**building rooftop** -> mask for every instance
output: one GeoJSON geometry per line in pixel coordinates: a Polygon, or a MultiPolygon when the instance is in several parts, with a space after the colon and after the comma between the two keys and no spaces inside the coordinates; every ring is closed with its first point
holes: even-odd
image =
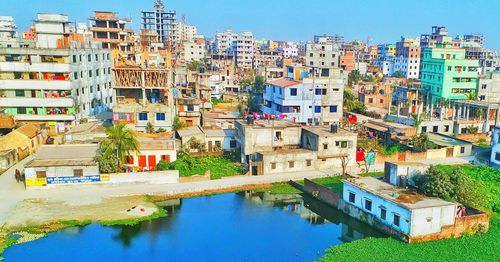
{"type": "Polygon", "coordinates": [[[0,115],[0,129],[13,129],[16,125],[15,118],[9,115],[0,115]]]}
{"type": "Polygon", "coordinates": [[[382,181],[382,180],[372,177],[360,177],[362,178],[357,178],[345,180],[343,182],[354,186],[392,202],[402,207],[409,209],[415,209],[444,206],[455,205],[457,204],[446,201],[439,198],[429,197],[397,187],[391,185],[382,181]]]}
{"type": "Polygon", "coordinates": [[[293,80],[285,78],[281,78],[270,82],[270,84],[281,87],[289,87],[301,84],[300,82],[293,80]]]}
{"type": "Polygon", "coordinates": [[[248,124],[247,121],[243,120],[237,120],[237,122],[244,126],[248,126],[254,128],[270,128],[277,127],[281,128],[292,127],[301,127],[301,125],[290,121],[284,120],[276,120],[261,119],[257,120],[254,120],[253,124],[248,124]]]}
{"type": "Polygon", "coordinates": [[[298,148],[299,149],[279,149],[271,151],[259,151],[258,154],[265,155],[273,155],[290,154],[306,154],[315,153],[315,151],[310,150],[306,149],[302,149],[298,148]]]}
{"type": "Polygon", "coordinates": [[[460,145],[468,145],[472,143],[462,140],[458,139],[448,136],[436,133],[428,133],[428,136],[429,140],[436,144],[436,145],[444,147],[450,147],[460,145]]]}
{"type": "Polygon", "coordinates": [[[203,130],[198,126],[192,126],[184,129],[177,130],[178,135],[181,137],[188,136],[199,135],[203,135],[203,130]]]}
{"type": "Polygon", "coordinates": [[[97,154],[98,146],[97,144],[75,144],[71,145],[43,145],[40,147],[35,155],[35,158],[25,167],[35,167],[58,166],[91,166],[97,164],[94,158],[97,154]]]}
{"type": "Polygon", "coordinates": [[[303,127],[303,129],[315,134],[319,136],[357,136],[357,134],[348,131],[339,127],[338,126],[337,131],[336,133],[332,133],[330,128],[332,128],[329,126],[306,126],[308,127],[303,127]]]}
{"type": "Polygon", "coordinates": [[[102,122],[90,122],[86,123],[77,125],[65,133],[67,134],[71,134],[88,133],[103,133],[105,132],[105,128],[102,126],[102,122]]]}
{"type": "Polygon", "coordinates": [[[24,135],[25,135],[30,138],[36,137],[39,133],[40,132],[39,128],[38,128],[32,124],[26,124],[17,129],[15,130],[17,131],[24,135]]]}

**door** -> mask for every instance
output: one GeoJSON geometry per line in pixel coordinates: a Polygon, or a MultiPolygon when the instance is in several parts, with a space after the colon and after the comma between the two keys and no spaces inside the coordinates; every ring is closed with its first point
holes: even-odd
{"type": "Polygon", "coordinates": [[[446,157],[453,157],[453,153],[454,149],[452,148],[446,148],[446,157]]]}
{"type": "Polygon", "coordinates": [[[139,163],[139,167],[143,168],[147,166],[146,160],[146,156],[142,155],[139,155],[138,161],[139,163]]]}
{"type": "Polygon", "coordinates": [[[209,141],[208,144],[208,152],[212,152],[212,141],[209,141]]]}
{"type": "Polygon", "coordinates": [[[153,170],[155,170],[156,166],[156,156],[154,155],[149,155],[148,158],[148,166],[150,171],[153,170]]]}

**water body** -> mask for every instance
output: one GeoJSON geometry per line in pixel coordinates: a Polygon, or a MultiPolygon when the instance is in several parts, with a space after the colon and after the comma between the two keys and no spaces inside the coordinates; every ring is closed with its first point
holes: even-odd
{"type": "Polygon", "coordinates": [[[330,207],[310,198],[299,195],[273,195],[266,193],[242,192],[210,196],[166,201],[162,203],[170,214],[166,217],[141,223],[135,226],[116,226],[108,227],[95,224],[79,228],[72,228],[52,233],[47,237],[39,240],[14,246],[6,250],[4,254],[5,261],[187,261],[311,261],[322,256],[326,248],[365,237],[384,237],[386,236],[330,207]]]}

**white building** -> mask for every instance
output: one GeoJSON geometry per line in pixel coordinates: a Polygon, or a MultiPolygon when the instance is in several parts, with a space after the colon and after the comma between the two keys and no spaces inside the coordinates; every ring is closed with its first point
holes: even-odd
{"type": "Polygon", "coordinates": [[[283,47],[283,56],[286,58],[290,58],[299,56],[298,55],[298,48],[297,44],[296,44],[292,42],[287,42],[285,45],[284,49],[283,47]]]}
{"type": "Polygon", "coordinates": [[[110,109],[113,104],[111,86],[111,69],[110,50],[100,48],[99,43],[91,43],[87,40],[79,41],[72,41],[75,34],[69,31],[70,25],[66,15],[39,14],[35,26],[38,39],[34,42],[27,41],[8,48],[0,48],[0,89],[5,95],[0,98],[0,102],[5,113],[15,116],[16,120],[25,121],[52,122],[57,131],[64,131],[65,125],[80,119],[89,117],[110,109]]]}
{"type": "Polygon", "coordinates": [[[11,38],[15,38],[17,34],[17,27],[12,16],[0,16],[0,39],[11,38]]]}
{"type": "Polygon", "coordinates": [[[265,114],[271,114],[297,123],[322,124],[329,124],[340,121],[342,117],[343,97],[343,91],[344,87],[340,75],[340,68],[319,69],[315,76],[309,74],[307,68],[288,66],[287,68],[286,77],[275,80],[267,84],[263,95],[264,103],[261,109],[265,114]]]}
{"type": "Polygon", "coordinates": [[[243,32],[241,35],[237,36],[236,40],[232,42],[231,50],[234,55],[235,63],[237,67],[244,68],[253,68],[254,52],[254,40],[252,32],[243,32]]]}
{"type": "Polygon", "coordinates": [[[393,73],[399,72],[402,73],[405,78],[410,79],[418,79],[420,71],[420,56],[421,52],[419,42],[412,38],[402,37],[401,41],[396,44],[396,52],[394,60],[394,64],[393,73]]]}
{"type": "Polygon", "coordinates": [[[454,225],[457,204],[438,199],[410,193],[401,188],[397,188],[376,178],[369,177],[343,180],[343,190],[342,199],[350,215],[362,219],[362,214],[366,214],[369,220],[374,220],[410,238],[420,237],[426,235],[441,232],[442,227],[454,225]],[[403,200],[406,194],[416,201],[407,201],[403,200]]]}
{"type": "Polygon", "coordinates": [[[206,52],[205,41],[203,35],[195,35],[192,41],[186,42],[183,43],[183,47],[184,61],[187,63],[194,61],[202,61],[205,57],[206,52]]]}
{"type": "Polygon", "coordinates": [[[495,103],[500,104],[500,72],[496,71],[496,72],[487,73],[482,76],[479,80],[478,95],[478,100],[483,101],[490,103],[495,103]]]}
{"type": "Polygon", "coordinates": [[[222,55],[227,54],[228,50],[229,50],[233,43],[237,38],[238,37],[237,33],[233,32],[232,30],[228,29],[228,30],[216,34],[215,45],[215,49],[217,53],[217,54],[222,55]]]}
{"type": "Polygon", "coordinates": [[[182,22],[176,22],[172,23],[172,33],[171,37],[173,42],[173,44],[181,44],[185,42],[189,42],[193,41],[195,37],[198,33],[197,27],[193,25],[188,25],[182,22]]]}
{"type": "Polygon", "coordinates": [[[490,161],[491,166],[496,167],[500,167],[500,128],[496,127],[497,128],[494,128],[491,139],[491,145],[492,147],[490,161]]]}

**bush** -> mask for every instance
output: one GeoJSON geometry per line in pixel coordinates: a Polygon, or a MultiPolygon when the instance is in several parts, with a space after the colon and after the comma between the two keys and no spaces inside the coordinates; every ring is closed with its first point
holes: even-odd
{"type": "Polygon", "coordinates": [[[118,158],[113,154],[110,154],[106,155],[99,155],[95,157],[95,159],[99,164],[99,171],[102,173],[111,173],[120,172],[119,163],[118,158]]]}
{"type": "Polygon", "coordinates": [[[194,157],[187,155],[179,156],[177,160],[173,162],[160,161],[155,169],[159,171],[168,170],[178,170],[181,177],[184,177],[196,175],[204,175],[206,171],[210,171],[212,179],[217,179],[222,177],[243,174],[244,170],[241,164],[233,162],[226,157],[214,156],[206,156],[194,157]]]}

